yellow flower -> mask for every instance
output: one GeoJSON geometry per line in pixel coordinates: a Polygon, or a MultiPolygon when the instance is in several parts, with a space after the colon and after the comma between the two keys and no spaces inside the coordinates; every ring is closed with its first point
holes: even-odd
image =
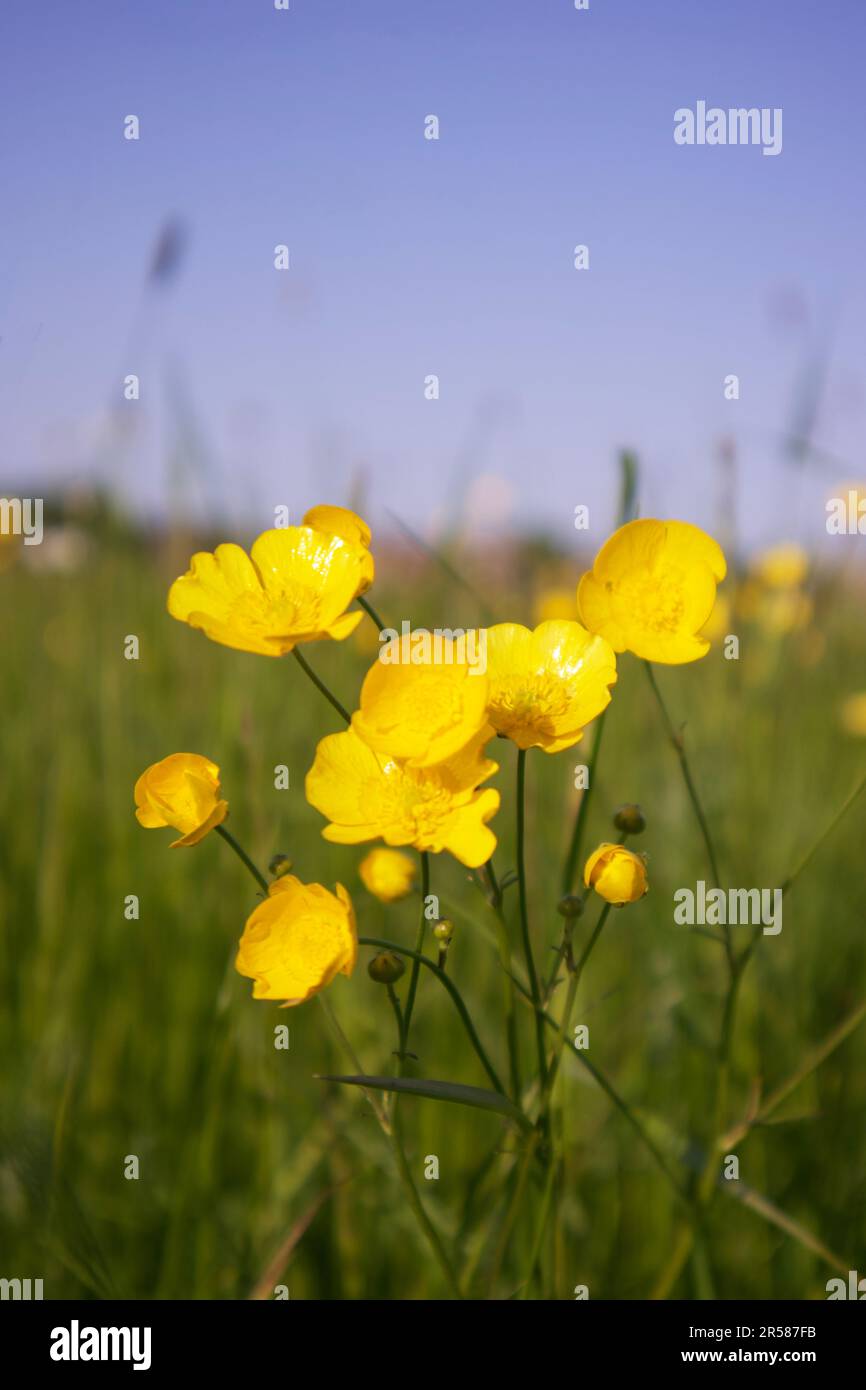
{"type": "Polygon", "coordinates": [[[463,654],[450,640],[417,630],[386,642],[363,682],[359,709],[352,717],[352,728],[376,752],[405,761],[409,767],[427,767],[453,756],[486,727],[488,682],[485,674],[466,660],[456,659],[463,654]],[[438,659],[432,642],[439,642],[438,659]]]}
{"type": "Polygon", "coordinates": [[[797,588],[804,580],[808,571],[808,554],[798,545],[792,542],[778,545],[761,553],[755,560],[754,571],[758,580],[769,588],[785,590],[797,588]]]}
{"type": "Polygon", "coordinates": [[[584,872],[584,882],[587,887],[591,887],[607,902],[616,905],[621,905],[639,900],[648,890],[645,857],[617,844],[603,843],[588,857],[584,872]]]}
{"type": "Polygon", "coordinates": [[[362,581],[360,592],[366,591],[374,580],[374,559],[369,549],[371,542],[371,532],[365,521],[350,509],[324,504],[308,510],[303,518],[303,524],[326,534],[336,535],[355,551],[361,563],[362,581]]]}
{"type": "Polygon", "coordinates": [[[410,857],[398,850],[383,848],[375,848],[368,853],[359,866],[359,874],[364,885],[371,894],[384,903],[391,903],[403,899],[411,892],[416,875],[416,866],[410,857]]]}
{"type": "Polygon", "coordinates": [[[602,637],[590,635],[577,621],[553,620],[542,623],[533,632],[519,624],[503,623],[487,629],[487,659],[490,688],[488,716],[496,731],[509,737],[522,749],[536,746],[551,754],[573,745],[582,737],[583,729],[607,706],[611,697],[609,687],[617,681],[616,660],[611,645],[602,637]]]}
{"type": "Polygon", "coordinates": [[[322,833],[326,840],[349,845],[382,837],[389,846],[409,846],[434,852],[449,851],[468,868],[477,867],[489,860],[497,840],[486,824],[499,808],[499,793],[492,789],[478,790],[480,784],[497,770],[497,764],[483,757],[482,745],[488,730],[450,759],[429,768],[411,768],[392,757],[377,754],[351,729],[321,739],[306,779],[306,799],[331,822],[322,833]]]}
{"type": "Polygon", "coordinates": [[[583,623],[591,631],[606,637],[616,652],[627,650],[649,661],[670,664],[687,663],[705,655],[710,644],[698,635],[711,614],[718,583],[726,576],[726,560],[718,544],[697,527],[685,522],[642,519],[627,523],[605,542],[595,559],[593,569],[582,577],[578,590],[578,605],[583,623]]]}
{"type": "Polygon", "coordinates": [[[358,946],[355,916],[351,898],[341,884],[336,884],[336,896],[317,883],[304,884],[294,875],[286,875],[270,884],[268,898],[253,911],[246,923],[235,964],[239,973],[254,980],[253,998],[285,1001],[283,1008],[301,1003],[327,986],[338,972],[350,976],[356,963],[358,946]]]}
{"type": "Polygon", "coordinates": [[[142,826],[149,828],[170,826],[181,832],[181,838],[173,842],[171,847],[195,845],[212,829],[224,821],[228,812],[228,802],[220,799],[219,766],[199,754],[176,753],[147,768],[137,780],[134,790],[137,819],[142,826]]]}
{"type": "Polygon", "coordinates": [[[363,613],[344,611],[364,586],[365,570],[359,549],[347,543],[338,535],[303,526],[265,531],[254,543],[249,556],[236,544],[221,544],[214,553],[200,552],[193,556],[190,570],[172,584],[167,601],[170,615],[204,632],[210,639],[236,649],[280,657],[299,644],[329,637],[339,641],[347,637],[363,618],[363,613]]]}
{"type": "Polygon", "coordinates": [[[866,737],[866,691],[852,694],[845,699],[841,706],[840,717],[843,729],[850,735],[854,737],[866,737]]]}
{"type": "Polygon", "coordinates": [[[552,620],[563,619],[573,620],[576,613],[576,606],[573,586],[566,586],[544,588],[536,596],[533,608],[533,612],[536,623],[552,620]]]}

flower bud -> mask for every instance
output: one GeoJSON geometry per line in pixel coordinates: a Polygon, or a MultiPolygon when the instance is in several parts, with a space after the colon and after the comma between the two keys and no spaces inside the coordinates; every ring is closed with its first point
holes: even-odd
{"type": "Polygon", "coordinates": [[[273,878],[277,879],[281,878],[290,873],[293,866],[291,859],[284,854],[275,854],[269,864],[268,869],[273,878]]]}
{"type": "Polygon", "coordinates": [[[441,946],[447,946],[450,942],[453,936],[454,930],[454,923],[447,919],[442,919],[433,927],[433,936],[439,942],[441,946]]]}
{"type": "Polygon", "coordinates": [[[380,984],[391,985],[398,981],[405,972],[405,965],[403,959],[393,951],[384,951],[373,958],[368,965],[368,973],[371,979],[380,984]]]}
{"type": "Polygon", "coordinates": [[[557,909],[560,915],[568,919],[574,919],[580,916],[584,909],[584,905],[583,898],[577,894],[567,894],[560,899],[557,905],[557,909]]]}
{"type": "Polygon", "coordinates": [[[619,807],[613,818],[614,826],[623,833],[632,835],[642,833],[646,827],[646,820],[640,806],[636,804],[627,803],[619,807]]]}

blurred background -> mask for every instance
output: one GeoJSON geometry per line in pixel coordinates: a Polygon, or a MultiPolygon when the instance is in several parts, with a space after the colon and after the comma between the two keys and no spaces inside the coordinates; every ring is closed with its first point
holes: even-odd
{"type": "MultiPolygon", "coordinates": [[[[0,821],[0,1276],[44,1277],[46,1297],[248,1297],[297,1221],[312,1216],[285,1274],[293,1297],[436,1297],[443,1288],[400,1198],[386,1147],[361,1096],[325,1088],[312,1073],[343,1069],[315,1005],[278,1015],[232,969],[235,943],[255,897],[241,867],[214,837],[183,853],[134,822],[131,787],[144,767],[176,749],[202,752],[220,764],[234,831],[261,865],[286,851],[301,877],[350,887],[365,932],[411,943],[417,904],[381,907],[359,887],[358,851],[325,845],[302,780],[333,714],[293,666],[220,649],[166,616],[164,595],[195,549],[253,538],[286,505],[294,522],[318,501],[356,506],[374,527],[375,604],[390,621],[445,626],[575,615],[575,583],[617,520],[623,451],[637,468],[640,513],[693,520],[719,537],[731,561],[700,664],[660,674],[673,716],[686,735],[729,881],[743,886],[781,883],[866,771],[866,653],[862,537],[826,534],[826,499],[865,487],[861,135],[854,120],[866,16],[855,0],[695,4],[441,3],[429,6],[294,0],[286,13],[267,3],[26,5],[4,9],[0,161],[0,496],[45,499],[43,543],[0,537],[0,635],[3,639],[0,821]],[[783,108],[783,152],[674,145],[673,111],[697,104],[783,108]],[[286,1021],[292,1048],[274,1051],[273,1024],[286,1021]],[[125,1155],[140,1155],[142,1179],[123,1179],[125,1155]],[[725,634],[740,636],[740,660],[723,659],[725,634]],[[275,764],[289,765],[290,790],[273,789],[275,764]],[[124,920],[125,896],[140,896],[140,920],[124,920]],[[590,269],[574,270],[575,245],[589,246],[590,269]],[[575,506],[589,506],[589,530],[574,530],[575,506]],[[126,635],[139,636],[140,659],[124,660],[126,635]],[[274,269],[276,246],[289,246],[289,270],[274,269]]],[[[672,925],[672,892],[707,873],[676,765],[636,662],[622,659],[586,842],[609,838],[614,807],[636,799],[647,813],[652,893],[605,934],[581,996],[596,1062],[684,1175],[700,1167],[724,977],[717,946],[672,925]]],[[[866,1172],[862,1123],[866,1033],[855,1031],[738,1150],[748,1191],[718,1197],[702,1256],[685,1267],[680,1296],[823,1297],[826,1279],[866,1263],[866,1172]]],[[[778,1085],[864,1000],[863,810],[855,807],[786,899],[783,934],[763,940],[743,990],[731,1099],[732,1124],[756,1087],[778,1085]]],[[[561,1078],[570,1167],[549,1270],[559,1296],[645,1297],[669,1248],[677,1213],[669,1183],[593,1079],[572,1062],[561,1078]]],[[[440,1182],[422,1184],[435,1220],[481,1271],[507,1159],[496,1117],[414,1099],[403,1106],[411,1157],[440,1156],[440,1182]]],[[[557,940],[559,873],[577,803],[572,774],[582,748],[530,762],[530,860],[538,954],[557,940]]],[[[440,856],[433,885],[458,926],[451,968],[496,1052],[500,993],[489,909],[460,866],[440,856]]],[[[390,1069],[388,1006],[363,970],[334,986],[333,1003],[370,1073],[390,1069]]],[[[442,999],[422,988],[415,1037],[422,1074],[483,1084],[442,999]]],[[[315,666],[350,707],[377,645],[369,622],[348,642],[309,649],[315,666]]],[[[513,865],[513,748],[501,745],[500,864],[513,865]]],[[[528,1251],[522,1234],[507,1275],[519,1287],[528,1251]]]]}

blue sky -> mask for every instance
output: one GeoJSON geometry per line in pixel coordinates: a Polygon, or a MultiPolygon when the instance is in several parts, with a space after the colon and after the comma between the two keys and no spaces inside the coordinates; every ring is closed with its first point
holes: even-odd
{"type": "Polygon", "coordinates": [[[341,500],[362,472],[373,519],[389,508],[428,532],[466,494],[496,524],[509,518],[567,529],[577,502],[609,519],[617,448],[632,445],[644,460],[644,511],[713,524],[720,437],[737,440],[740,524],[747,541],[823,533],[823,499],[831,484],[861,474],[866,402],[863,160],[860,111],[866,8],[855,0],[656,0],[592,0],[584,13],[569,0],[296,0],[282,13],[268,0],[91,0],[87,6],[9,0],[3,11],[0,174],[5,197],[0,237],[0,483],[101,474],[148,512],[177,504],[177,458],[188,457],[181,496],[263,526],[277,502],[299,512],[316,500],[341,500]],[[674,111],[703,99],[711,105],[783,108],[783,153],[770,159],[754,147],[678,147],[673,140],[674,111]],[[823,355],[827,360],[814,437],[841,465],[800,476],[781,458],[775,435],[788,427],[823,355]],[[144,274],[166,218],[182,218],[189,244],[177,277],[158,294],[143,294],[144,274]],[[141,376],[141,402],[118,404],[127,372],[141,376]],[[290,245],[291,270],[273,269],[275,244],[290,245]],[[590,246],[590,270],[573,270],[574,244],[590,246]],[[740,375],[740,401],[724,401],[723,378],[740,375]],[[125,115],[140,117],[141,140],[123,139],[125,115]],[[440,400],[424,400],[424,377],[440,376],[440,400]],[[426,115],[439,116],[440,140],[423,139],[426,115]],[[489,473],[504,481],[493,489],[472,482],[489,473]]]}

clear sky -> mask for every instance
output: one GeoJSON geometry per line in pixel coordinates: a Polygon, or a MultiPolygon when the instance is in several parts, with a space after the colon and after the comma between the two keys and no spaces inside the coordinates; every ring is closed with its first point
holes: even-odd
{"type": "Polygon", "coordinates": [[[610,513],[616,449],[631,444],[645,461],[644,511],[711,523],[716,496],[718,440],[729,434],[738,444],[740,520],[749,540],[823,532],[823,497],[835,481],[862,474],[866,413],[863,100],[866,5],[854,0],[591,0],[588,12],[564,0],[296,0],[287,13],[262,0],[5,0],[0,21],[0,320],[0,487],[100,472],[143,510],[171,506],[179,463],[206,506],[268,525],[270,507],[343,499],[361,469],[373,519],[389,507],[425,531],[468,493],[483,525],[513,518],[567,529],[578,502],[610,513]],[[697,104],[783,108],[783,152],[767,158],[758,147],[678,147],[673,138],[675,109],[697,104]],[[843,463],[798,477],[775,440],[816,391],[815,440],[843,463]],[[186,252],[172,280],[148,295],[143,284],[161,228],[174,216],[187,228],[186,252]],[[122,404],[125,374],[140,374],[141,401],[122,404]],[[740,401],[723,399],[725,374],[740,375],[740,401]],[[274,245],[289,244],[291,269],[274,270],[274,245]],[[590,269],[573,269],[575,244],[589,245],[590,269]],[[440,400],[424,400],[424,378],[439,375],[440,400]],[[124,117],[139,116],[140,140],[124,139],[124,117]],[[424,139],[425,116],[440,119],[439,141],[424,139]]]}

